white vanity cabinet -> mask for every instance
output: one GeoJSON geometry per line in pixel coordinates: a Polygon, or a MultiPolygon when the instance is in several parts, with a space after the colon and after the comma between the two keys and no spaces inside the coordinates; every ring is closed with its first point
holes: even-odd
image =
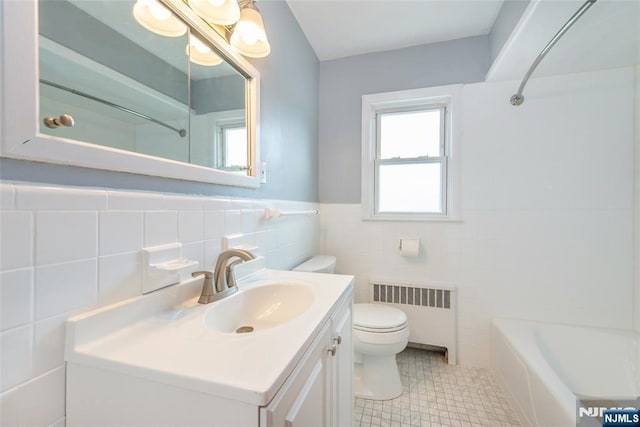
{"type": "MultiPolygon", "coordinates": [[[[203,306],[197,303],[201,282],[197,281],[179,285],[76,316],[67,322],[66,360],[67,364],[67,427],[146,426],[162,427],[191,426],[293,427],[352,427],[352,373],[353,353],[351,336],[352,276],[286,272],[266,270],[263,279],[241,285],[237,295],[266,287],[278,291],[300,286],[313,290],[313,302],[301,315],[278,326],[245,335],[221,332],[207,324],[208,314],[226,300],[203,306]]],[[[266,311],[277,311],[278,307],[270,304],[266,311]]]]}
{"type": "Polygon", "coordinates": [[[328,350],[328,345],[330,341],[330,325],[325,325],[316,341],[296,370],[269,405],[260,409],[260,427],[274,427],[278,426],[297,427],[328,427],[331,412],[330,401],[331,386],[330,381],[330,354],[328,350]]]}
{"type": "Polygon", "coordinates": [[[352,307],[350,299],[344,306],[335,313],[332,319],[332,338],[334,345],[337,345],[335,356],[331,359],[332,393],[332,399],[331,406],[332,410],[330,427],[336,427],[351,426],[353,423],[353,386],[352,388],[353,374],[352,307]]]}
{"type": "Polygon", "coordinates": [[[352,423],[353,404],[352,389],[352,377],[353,353],[351,335],[352,328],[351,317],[351,301],[349,297],[336,311],[322,330],[303,360],[269,405],[260,409],[260,427],[350,427],[352,423]]]}

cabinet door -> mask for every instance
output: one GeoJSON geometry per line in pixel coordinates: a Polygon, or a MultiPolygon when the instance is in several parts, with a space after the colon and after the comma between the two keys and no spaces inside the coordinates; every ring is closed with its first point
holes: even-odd
{"type": "Polygon", "coordinates": [[[333,321],[333,340],[336,345],[336,351],[331,364],[332,378],[331,383],[331,427],[350,427],[353,423],[353,398],[352,387],[353,363],[352,320],[351,303],[349,302],[346,307],[339,311],[333,321]]]}
{"type": "Polygon", "coordinates": [[[296,427],[319,426],[324,425],[325,414],[324,405],[320,403],[325,401],[326,392],[324,382],[324,373],[325,369],[323,360],[318,360],[311,374],[294,403],[285,417],[285,427],[296,427]]]}
{"type": "Polygon", "coordinates": [[[329,361],[330,354],[327,350],[327,345],[331,337],[331,330],[330,325],[326,324],[302,360],[286,382],[267,407],[260,408],[260,427],[327,427],[331,425],[329,419],[330,390],[329,361]]]}

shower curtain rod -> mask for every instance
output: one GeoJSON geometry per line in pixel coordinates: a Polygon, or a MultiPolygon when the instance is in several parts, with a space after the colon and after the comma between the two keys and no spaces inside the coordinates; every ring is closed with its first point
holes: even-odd
{"type": "Polygon", "coordinates": [[[147,120],[174,131],[178,133],[181,137],[185,137],[188,132],[184,129],[178,129],[146,115],[122,106],[77,90],[45,80],[40,80],[40,83],[62,90],[66,91],[79,96],[104,104],[122,111],[147,120]]]}
{"type": "Polygon", "coordinates": [[[533,72],[542,60],[551,49],[568,30],[597,0],[587,0],[578,10],[563,26],[543,49],[537,57],[525,75],[518,89],[517,93],[510,98],[510,103],[515,106],[520,106],[524,101],[523,90],[533,72]]]}

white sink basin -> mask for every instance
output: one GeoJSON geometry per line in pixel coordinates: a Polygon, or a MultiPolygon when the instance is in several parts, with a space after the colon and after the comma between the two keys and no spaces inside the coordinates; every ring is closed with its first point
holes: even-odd
{"type": "Polygon", "coordinates": [[[303,283],[272,283],[253,287],[244,290],[241,288],[239,292],[218,302],[205,313],[203,319],[205,327],[212,331],[226,333],[252,333],[282,325],[296,318],[306,311],[312,304],[314,300],[312,287],[303,283]]]}
{"type": "Polygon", "coordinates": [[[239,280],[239,292],[214,303],[204,305],[197,302],[202,288],[202,279],[194,279],[125,301],[75,316],[67,321],[65,360],[69,366],[89,367],[190,390],[260,406],[267,405],[286,380],[314,338],[314,332],[325,320],[334,305],[350,291],[353,277],[266,269],[259,264],[257,268],[239,280]],[[235,333],[241,326],[253,326],[252,333],[235,333]]]}

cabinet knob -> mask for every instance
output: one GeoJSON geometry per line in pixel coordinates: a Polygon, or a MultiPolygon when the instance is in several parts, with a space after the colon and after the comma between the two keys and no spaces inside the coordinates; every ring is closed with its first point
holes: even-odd
{"type": "Polygon", "coordinates": [[[337,349],[337,348],[336,344],[333,344],[327,351],[333,356],[335,356],[337,349]]]}
{"type": "Polygon", "coordinates": [[[339,346],[342,342],[342,338],[339,334],[338,336],[333,338],[333,339],[339,346]]]}
{"type": "Polygon", "coordinates": [[[60,126],[73,127],[75,123],[73,117],[68,114],[63,114],[59,117],[47,116],[44,120],[44,124],[49,128],[54,129],[60,126]]]}

